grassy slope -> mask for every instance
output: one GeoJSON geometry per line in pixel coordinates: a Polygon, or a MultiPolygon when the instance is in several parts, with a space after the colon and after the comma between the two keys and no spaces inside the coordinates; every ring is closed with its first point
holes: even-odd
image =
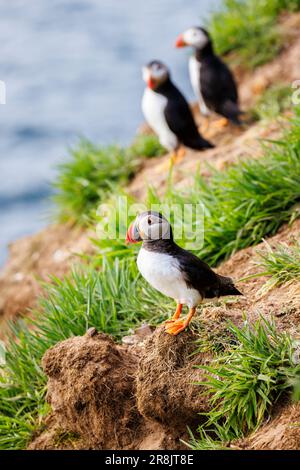
{"type": "Polygon", "coordinates": [[[215,13],[209,22],[208,27],[212,34],[217,50],[220,54],[226,54],[237,51],[238,53],[235,57],[236,61],[245,67],[252,68],[267,62],[273,58],[280,50],[285,43],[286,38],[281,35],[277,23],[278,15],[283,11],[297,11],[300,7],[300,0],[224,0],[222,10],[215,13]]]}
{"type": "MultiPolygon", "coordinates": [[[[260,242],[263,237],[276,233],[281,224],[292,219],[297,212],[295,205],[300,199],[300,143],[298,139],[300,124],[300,108],[295,110],[295,116],[292,122],[290,130],[285,134],[281,141],[265,148],[265,157],[258,160],[248,159],[230,167],[224,171],[212,170],[212,176],[208,181],[198,175],[195,176],[193,187],[180,191],[176,190],[171,184],[164,197],[160,199],[150,190],[147,205],[158,204],[163,208],[176,203],[181,210],[185,204],[204,204],[204,246],[196,246],[194,251],[206,261],[213,265],[233,254],[237,250],[260,242]]],[[[121,239],[107,241],[100,240],[96,242],[99,250],[106,254],[122,256],[131,255],[132,251],[128,250],[121,239]]],[[[198,220],[194,220],[193,230],[194,238],[201,228],[198,224],[198,220]]],[[[184,238],[179,242],[184,245],[194,240],[189,234],[189,239],[184,238]]],[[[178,219],[171,213],[171,220],[174,226],[178,223],[178,219]]]]}
{"type": "MultiPolygon", "coordinates": [[[[207,431],[213,431],[217,442],[222,446],[229,441],[256,429],[262,422],[282,393],[291,390],[296,377],[300,378],[300,364],[294,361],[295,343],[288,333],[278,333],[274,324],[262,319],[253,325],[246,323],[242,330],[231,324],[229,328],[231,335],[230,342],[227,348],[216,356],[209,367],[200,366],[207,372],[207,380],[200,385],[205,387],[213,408],[207,416],[207,421],[199,430],[201,439],[192,438],[192,447],[199,450],[216,445],[207,436],[207,431]]],[[[200,340],[199,350],[203,347],[200,340]]]]}
{"type": "MultiPolygon", "coordinates": [[[[165,317],[171,306],[168,300],[162,297],[159,303],[153,301],[152,289],[138,277],[131,253],[120,240],[111,248],[111,242],[102,241],[97,244],[112,260],[100,273],[94,266],[100,262],[92,259],[91,267],[75,273],[61,281],[55,280],[45,288],[48,295],[41,300],[33,326],[24,319],[12,328],[17,341],[11,340],[7,353],[7,362],[0,377],[0,448],[24,448],[48,410],[44,400],[45,392],[45,378],[40,366],[41,357],[48,348],[57,342],[70,336],[83,334],[89,326],[93,326],[119,338],[142,320],[158,323],[165,317]]],[[[300,198],[300,110],[296,110],[295,119],[291,129],[282,142],[265,150],[265,158],[259,161],[250,161],[238,164],[225,172],[215,172],[208,183],[196,175],[194,187],[182,192],[170,188],[163,202],[173,201],[182,206],[187,201],[204,202],[206,214],[205,246],[196,252],[214,264],[240,248],[259,242],[261,237],[274,233],[282,223],[291,219],[294,213],[293,206],[300,198]]],[[[128,150],[112,147],[99,149],[85,142],[74,154],[74,159],[64,167],[57,185],[58,193],[57,199],[62,217],[85,223],[100,201],[106,198],[113,184],[114,189],[124,186],[138,164],[141,155],[150,156],[160,154],[162,150],[156,139],[151,136],[141,138],[128,150]],[[113,174],[112,180],[107,185],[107,176],[113,174]]],[[[225,12],[213,18],[211,28],[219,50],[223,47],[224,52],[240,49],[242,57],[247,49],[253,54],[259,41],[263,44],[279,12],[287,6],[299,7],[299,2],[272,1],[258,3],[266,5],[263,13],[249,16],[255,2],[248,0],[243,28],[234,29],[237,23],[230,21],[234,10],[239,11],[241,2],[226,2],[225,12]],[[230,38],[230,44],[224,44],[223,31],[227,31],[226,38],[230,38]],[[241,30],[248,32],[240,38],[241,30]],[[262,30],[267,34],[262,39],[262,30]]],[[[228,358],[240,360],[236,371],[232,362],[231,384],[236,386],[241,378],[240,367],[251,364],[251,351],[257,351],[257,346],[262,344],[263,353],[269,352],[264,329],[256,332],[261,341],[257,344],[253,336],[249,356],[244,355],[246,344],[239,331],[235,331],[239,356],[228,349],[228,358]]],[[[264,403],[266,412],[269,398],[274,399],[281,390],[281,386],[263,389],[266,396],[264,403]]],[[[256,425],[264,413],[257,411],[251,417],[251,427],[256,425]]],[[[278,366],[277,355],[268,373],[272,378],[278,366]]],[[[223,392],[223,401],[216,413],[224,408],[230,396],[223,392]]],[[[291,340],[276,338],[280,350],[291,340]]],[[[242,422],[234,422],[236,434],[244,430],[242,422]]],[[[215,393],[221,393],[222,382],[215,384],[215,393]]],[[[215,371],[222,372],[223,364],[217,361],[215,371]]],[[[255,389],[252,394],[253,400],[262,394],[255,389]]],[[[157,197],[150,192],[149,202],[157,201],[157,197]]],[[[241,399],[236,395],[236,407],[241,406],[241,399]]],[[[227,407],[228,421],[233,408],[227,407]]],[[[252,386],[251,380],[245,389],[248,393],[252,386]]],[[[218,431],[218,419],[213,424],[218,431]]]]}

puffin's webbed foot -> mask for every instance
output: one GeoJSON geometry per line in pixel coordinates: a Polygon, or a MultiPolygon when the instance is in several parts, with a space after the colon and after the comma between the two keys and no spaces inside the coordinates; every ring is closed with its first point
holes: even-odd
{"type": "Polygon", "coordinates": [[[213,122],[212,125],[215,129],[221,129],[229,125],[229,121],[226,117],[222,118],[218,120],[213,122]]]}
{"type": "Polygon", "coordinates": [[[181,320],[179,319],[176,320],[171,322],[170,324],[166,325],[166,331],[168,334],[175,335],[179,334],[179,333],[187,328],[190,323],[192,318],[196,312],[196,308],[194,307],[190,309],[188,316],[184,319],[181,320]]]}
{"type": "Polygon", "coordinates": [[[168,325],[166,325],[166,331],[167,333],[175,336],[185,329],[188,325],[187,320],[179,320],[181,319],[174,321],[168,325]]]}

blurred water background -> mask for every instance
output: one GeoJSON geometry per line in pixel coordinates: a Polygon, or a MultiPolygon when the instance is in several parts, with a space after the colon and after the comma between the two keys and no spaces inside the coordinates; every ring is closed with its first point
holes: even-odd
{"type": "Polygon", "coordinates": [[[192,25],[201,24],[211,11],[220,4],[222,0],[151,0],[147,1],[133,0],[0,0],[0,80],[5,81],[7,90],[6,105],[0,105],[1,136],[0,141],[0,265],[6,260],[8,242],[35,232],[49,222],[51,210],[51,181],[55,178],[56,166],[67,158],[69,148],[82,136],[98,143],[130,143],[142,119],[140,104],[143,87],[140,69],[144,63],[155,58],[163,60],[171,67],[173,78],[189,99],[193,96],[188,77],[187,60],[188,51],[177,51],[173,45],[178,33],[192,25]]]}

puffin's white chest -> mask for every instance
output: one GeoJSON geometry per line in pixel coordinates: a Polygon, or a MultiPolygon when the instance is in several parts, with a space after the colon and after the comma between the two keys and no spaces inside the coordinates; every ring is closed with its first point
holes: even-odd
{"type": "Polygon", "coordinates": [[[191,56],[189,60],[189,70],[191,83],[195,94],[198,100],[201,113],[206,116],[210,114],[210,112],[205,103],[201,92],[200,76],[201,70],[201,63],[193,56],[191,56]]]}
{"type": "Polygon", "coordinates": [[[170,255],[151,251],[141,248],[137,260],[138,269],[142,275],[149,283],[153,287],[165,295],[174,299],[179,303],[186,304],[190,307],[197,306],[202,300],[200,293],[197,290],[188,288],[179,267],[178,261],[170,255]]]}
{"type": "Polygon", "coordinates": [[[155,131],[159,138],[162,145],[170,151],[176,149],[178,145],[178,140],[176,136],[170,129],[165,118],[164,111],[167,104],[167,98],[154,91],[147,87],[145,90],[142,101],[142,110],[146,120],[152,129],[155,131]]]}

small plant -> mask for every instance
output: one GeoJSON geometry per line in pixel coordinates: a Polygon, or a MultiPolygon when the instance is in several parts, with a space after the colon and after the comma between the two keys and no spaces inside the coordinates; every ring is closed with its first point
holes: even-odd
{"type": "Polygon", "coordinates": [[[206,380],[198,384],[206,389],[213,409],[206,415],[208,419],[204,428],[213,432],[216,439],[224,443],[255,429],[260,425],[282,393],[291,389],[291,381],[300,375],[300,365],[294,361],[294,342],[290,335],[278,332],[274,324],[264,319],[252,325],[246,323],[242,330],[230,323],[230,329],[236,340],[236,345],[232,345],[231,349],[216,357],[210,366],[199,366],[199,368],[206,372],[206,380]]]}
{"type": "Polygon", "coordinates": [[[138,135],[128,150],[129,154],[134,155],[132,156],[146,157],[150,158],[162,155],[166,153],[165,147],[162,147],[156,135],[152,134],[147,135],[138,135]]]}
{"type": "Polygon", "coordinates": [[[200,451],[207,450],[228,450],[225,443],[212,437],[203,429],[200,426],[198,429],[198,433],[197,437],[193,434],[191,430],[189,430],[190,440],[189,442],[182,442],[186,445],[193,450],[197,451],[202,450],[200,451]]]}
{"type": "Polygon", "coordinates": [[[258,259],[256,263],[263,271],[255,276],[270,276],[270,278],[262,287],[259,292],[263,294],[275,287],[295,281],[300,280],[300,243],[297,239],[293,245],[288,245],[285,243],[278,243],[277,248],[272,248],[265,240],[265,251],[257,251],[258,259]]]}

